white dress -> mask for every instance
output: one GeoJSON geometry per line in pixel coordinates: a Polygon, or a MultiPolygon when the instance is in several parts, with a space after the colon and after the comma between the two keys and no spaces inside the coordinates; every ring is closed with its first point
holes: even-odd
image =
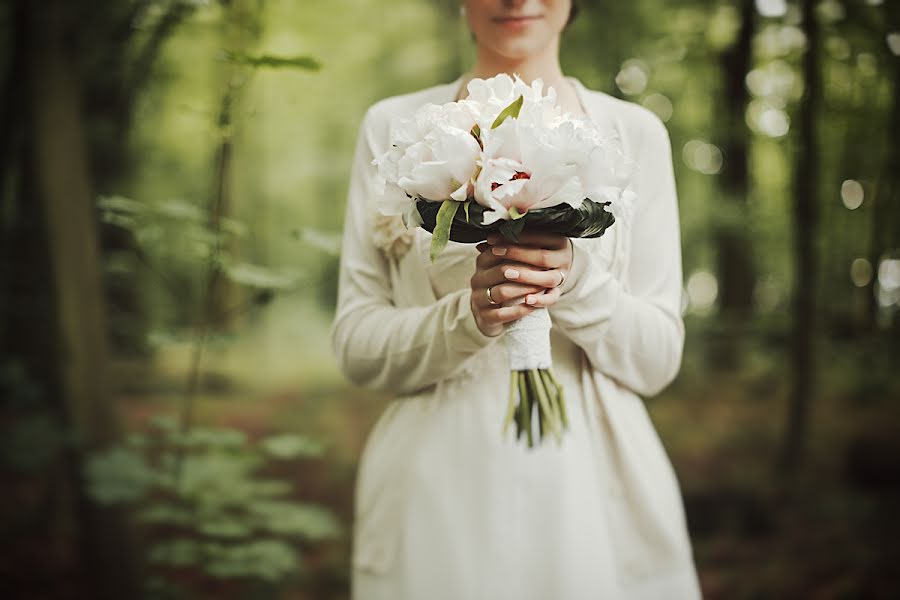
{"type": "Polygon", "coordinates": [[[571,76],[585,112],[598,127],[618,129],[626,155],[639,162],[633,217],[613,225],[600,239],[574,239],[575,256],[559,302],[551,308],[554,371],[565,388],[571,426],[559,447],[552,439],[531,450],[501,431],[508,395],[509,369],[502,341],[479,332],[469,307],[469,279],[474,271],[475,246],[451,242],[433,265],[427,257],[431,234],[419,228],[409,233],[379,217],[374,204],[372,159],[386,150],[392,118],[411,115],[422,104],[454,101],[463,77],[455,81],[379,101],[369,108],[361,125],[353,163],[343,238],[337,311],[332,328],[332,346],[341,369],[355,385],[392,391],[393,399],[371,431],[361,457],[356,484],[351,587],[354,600],[550,600],[639,599],[692,600],[701,597],[678,481],[640,396],[655,395],[674,378],[680,367],[685,332],[681,315],[682,272],[678,210],[669,136],[663,122],[643,107],[585,87],[571,76]]]}

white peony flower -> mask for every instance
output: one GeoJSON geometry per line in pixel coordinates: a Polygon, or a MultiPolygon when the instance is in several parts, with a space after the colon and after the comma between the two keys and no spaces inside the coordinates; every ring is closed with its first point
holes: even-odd
{"type": "Polygon", "coordinates": [[[390,215],[403,215],[403,222],[409,227],[419,226],[421,219],[414,207],[418,198],[434,201],[473,199],[486,208],[483,224],[511,219],[513,214],[564,204],[578,208],[585,199],[611,203],[607,210],[623,217],[630,197],[623,196],[631,174],[616,136],[602,136],[589,120],[573,118],[556,106],[556,91],[552,88],[545,89],[540,78],[527,85],[517,74],[512,77],[502,73],[488,79],[473,79],[466,85],[470,96],[457,102],[424,105],[411,117],[397,122],[391,137],[392,148],[372,163],[378,166],[378,179],[375,183],[380,213],[390,215]],[[517,116],[505,119],[496,129],[491,128],[500,114],[520,96],[523,100],[517,116]],[[472,132],[478,132],[481,144],[472,132]]]}
{"type": "Polygon", "coordinates": [[[485,213],[483,224],[487,225],[501,219],[511,219],[510,209],[514,207],[521,214],[533,209],[550,207],[565,203],[577,209],[588,195],[583,182],[583,173],[595,167],[590,162],[595,143],[574,120],[562,120],[554,127],[548,127],[544,122],[548,113],[536,110],[526,111],[524,105],[517,119],[508,119],[495,129],[485,131],[483,156],[480,162],[482,167],[474,187],[476,202],[493,210],[485,213]]]}
{"type": "Polygon", "coordinates": [[[468,198],[469,183],[474,174],[481,149],[470,130],[476,122],[474,104],[467,102],[451,102],[443,105],[427,104],[417,111],[412,118],[400,120],[391,138],[391,149],[371,162],[378,168],[378,178],[375,183],[379,211],[385,215],[408,214],[408,205],[415,197],[435,201],[450,199],[464,201],[468,198]]]}

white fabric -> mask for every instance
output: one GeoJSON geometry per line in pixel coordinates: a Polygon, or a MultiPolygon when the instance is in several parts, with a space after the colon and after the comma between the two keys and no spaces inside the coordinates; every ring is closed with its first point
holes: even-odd
{"type": "Polygon", "coordinates": [[[508,398],[509,364],[499,337],[487,337],[478,330],[469,305],[469,283],[478,249],[451,241],[433,264],[428,257],[430,234],[417,228],[405,253],[385,253],[372,242],[375,216],[371,159],[385,151],[392,117],[410,114],[423,103],[453,101],[463,79],[375,102],[362,122],[354,158],[343,239],[337,311],[332,328],[332,345],[342,371],[357,385],[390,391],[395,395],[369,435],[359,463],[353,533],[352,597],[356,600],[478,600],[697,599],[700,594],[678,481],[641,398],[660,392],[680,369],[684,337],[680,308],[682,275],[678,210],[669,137],[663,123],[647,109],[586,88],[571,76],[586,112],[598,126],[618,129],[627,155],[639,163],[633,220],[593,240],[574,240],[574,260],[558,303],[550,308],[553,369],[565,389],[570,426],[559,447],[555,442],[530,450],[501,432],[508,398]]]}
{"type": "Polygon", "coordinates": [[[549,369],[552,365],[552,360],[549,334],[552,324],[548,309],[539,308],[517,320],[507,324],[504,328],[503,341],[506,347],[510,370],[520,371],[536,369],[549,369]]]}

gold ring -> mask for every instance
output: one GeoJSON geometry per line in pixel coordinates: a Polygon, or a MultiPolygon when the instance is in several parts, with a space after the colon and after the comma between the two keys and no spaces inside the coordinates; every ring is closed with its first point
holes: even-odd
{"type": "Polygon", "coordinates": [[[564,272],[561,268],[559,271],[560,275],[560,281],[557,285],[556,287],[558,287],[562,286],[565,281],[566,277],[565,270],[564,272]]]}
{"type": "Polygon", "coordinates": [[[493,300],[491,292],[492,286],[488,286],[490,287],[486,288],[486,293],[488,298],[491,305],[496,305],[499,303],[493,300]]]}

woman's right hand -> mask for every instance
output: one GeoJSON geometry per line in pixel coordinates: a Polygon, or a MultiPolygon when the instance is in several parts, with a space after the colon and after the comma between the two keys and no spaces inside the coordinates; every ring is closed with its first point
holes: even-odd
{"type": "Polygon", "coordinates": [[[476,270],[470,281],[471,292],[470,297],[470,306],[479,329],[487,336],[493,337],[502,334],[504,323],[515,321],[532,312],[538,306],[516,301],[529,294],[537,294],[544,291],[544,287],[511,282],[504,273],[509,269],[523,266],[492,253],[490,244],[483,242],[476,246],[480,253],[476,260],[476,270]]]}

